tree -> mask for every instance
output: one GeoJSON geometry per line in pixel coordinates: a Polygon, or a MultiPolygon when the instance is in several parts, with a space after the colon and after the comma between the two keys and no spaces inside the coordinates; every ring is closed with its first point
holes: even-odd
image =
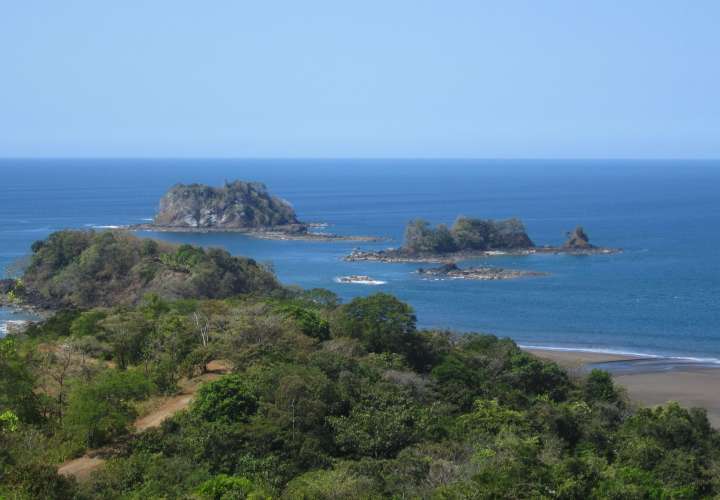
{"type": "Polygon", "coordinates": [[[337,335],[351,337],[360,340],[368,351],[377,353],[390,352],[405,354],[414,347],[415,342],[416,322],[415,314],[410,306],[391,295],[383,293],[377,293],[364,298],[360,297],[341,307],[339,313],[335,330],[337,335]]]}
{"type": "Polygon", "coordinates": [[[69,500],[77,498],[76,484],[74,480],[58,474],[55,466],[42,464],[31,463],[18,465],[10,469],[0,483],[0,498],[36,499],[59,500],[69,500]],[[9,490],[8,495],[4,495],[6,486],[9,490]]]}
{"type": "Polygon", "coordinates": [[[176,391],[181,370],[190,375],[194,373],[196,363],[204,368],[207,360],[203,353],[199,352],[192,356],[194,350],[200,346],[201,339],[193,330],[193,325],[187,316],[173,310],[160,316],[154,323],[155,328],[147,336],[143,344],[141,353],[145,366],[145,370],[160,391],[166,394],[170,394],[176,391]]]}
{"type": "Polygon", "coordinates": [[[41,418],[38,409],[38,400],[34,392],[35,379],[29,370],[29,366],[19,355],[14,339],[0,339],[0,411],[10,410],[24,422],[36,422],[41,418]]]}
{"type": "Polygon", "coordinates": [[[142,313],[134,311],[119,311],[99,322],[103,329],[107,334],[107,340],[111,347],[114,359],[120,369],[126,369],[129,365],[138,363],[142,360],[145,344],[151,332],[151,325],[142,313]]]}
{"type": "Polygon", "coordinates": [[[99,323],[107,317],[107,312],[100,309],[94,309],[82,313],[71,322],[69,333],[76,337],[81,337],[97,335],[101,327],[99,323]]]}
{"type": "Polygon", "coordinates": [[[69,396],[69,403],[64,422],[64,426],[69,433],[88,447],[96,447],[106,443],[113,438],[126,432],[136,413],[130,402],[146,398],[151,390],[151,383],[138,371],[128,371],[108,370],[89,383],[77,384],[69,396]]]}
{"type": "Polygon", "coordinates": [[[488,246],[488,241],[489,226],[482,221],[477,219],[472,219],[462,216],[457,218],[453,225],[451,230],[455,241],[458,247],[463,250],[485,250],[488,246]]]}
{"type": "Polygon", "coordinates": [[[316,311],[291,304],[280,306],[279,310],[281,313],[295,321],[298,325],[302,333],[322,341],[330,339],[330,326],[327,320],[323,319],[316,311]]]}
{"type": "Polygon", "coordinates": [[[19,420],[16,414],[9,410],[4,411],[0,411],[0,480],[1,482],[4,475],[6,463],[13,461],[11,447],[12,436],[17,433],[19,426],[19,420]]]}
{"type": "Polygon", "coordinates": [[[282,498],[302,500],[333,500],[345,498],[349,499],[354,498],[360,499],[379,498],[374,482],[370,478],[356,474],[344,468],[310,471],[293,479],[287,486],[282,498]]]}
{"type": "Polygon", "coordinates": [[[66,383],[76,370],[83,368],[77,359],[78,347],[74,342],[70,341],[59,346],[55,351],[51,351],[45,354],[41,363],[41,369],[45,376],[44,378],[53,383],[52,388],[46,388],[46,395],[55,395],[55,409],[54,411],[61,426],[65,407],[67,391],[66,383]]]}
{"type": "Polygon", "coordinates": [[[619,399],[619,395],[614,386],[611,375],[605,371],[597,369],[593,369],[588,376],[585,381],[583,389],[584,396],[587,401],[594,402],[616,403],[619,399]]]}
{"type": "Polygon", "coordinates": [[[196,400],[193,404],[193,412],[205,420],[212,421],[225,421],[229,422],[246,421],[258,410],[258,400],[249,383],[241,375],[231,374],[204,385],[200,388],[196,400]]]}
{"type": "Polygon", "coordinates": [[[404,242],[403,247],[412,253],[422,253],[434,251],[433,250],[431,242],[433,231],[428,222],[424,220],[417,219],[409,222],[406,227],[404,235],[404,242]]]}
{"type": "Polygon", "coordinates": [[[251,480],[244,477],[230,476],[224,474],[220,474],[204,482],[197,490],[201,498],[212,500],[243,500],[247,499],[258,500],[270,500],[271,496],[255,485],[251,480]]]}
{"type": "Polygon", "coordinates": [[[400,450],[414,441],[421,432],[423,424],[423,412],[407,395],[391,386],[374,386],[353,406],[348,416],[332,417],[328,419],[334,431],[335,441],[342,450],[354,456],[367,456],[375,459],[392,457],[400,450]]]}
{"type": "Polygon", "coordinates": [[[456,251],[458,248],[451,232],[445,224],[439,224],[431,236],[431,240],[429,245],[434,253],[448,253],[456,251]]]}

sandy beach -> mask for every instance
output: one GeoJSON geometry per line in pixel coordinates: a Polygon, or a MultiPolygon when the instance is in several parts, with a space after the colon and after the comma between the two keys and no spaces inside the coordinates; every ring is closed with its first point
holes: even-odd
{"type": "MultiPolygon", "coordinates": [[[[637,373],[626,370],[613,375],[616,383],[625,388],[631,400],[636,403],[649,406],[663,404],[669,401],[677,401],[685,407],[702,407],[707,409],[709,420],[716,428],[720,428],[720,370],[700,365],[696,367],[676,367],[669,371],[657,371],[647,372],[639,369],[637,373]]],[[[646,358],[601,353],[574,351],[556,351],[536,349],[525,350],[541,358],[551,360],[572,371],[582,369],[586,364],[614,362],[638,362],[646,358]]]]}

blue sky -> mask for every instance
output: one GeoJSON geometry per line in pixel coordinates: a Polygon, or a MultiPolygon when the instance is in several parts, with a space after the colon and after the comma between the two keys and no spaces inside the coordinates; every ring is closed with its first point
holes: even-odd
{"type": "Polygon", "coordinates": [[[0,0],[0,156],[57,157],[463,157],[486,158],[720,158],[720,1],[673,1],[551,1],[369,0],[357,1],[127,0],[111,2],[70,0],[0,0]]]}

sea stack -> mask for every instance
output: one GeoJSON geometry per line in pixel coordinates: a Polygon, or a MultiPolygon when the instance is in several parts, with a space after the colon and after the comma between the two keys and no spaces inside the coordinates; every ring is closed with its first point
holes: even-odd
{"type": "Polygon", "coordinates": [[[581,226],[577,226],[573,231],[567,234],[568,238],[566,242],[564,243],[563,248],[570,249],[575,249],[579,250],[586,249],[591,249],[595,247],[589,242],[589,238],[581,226]]]}

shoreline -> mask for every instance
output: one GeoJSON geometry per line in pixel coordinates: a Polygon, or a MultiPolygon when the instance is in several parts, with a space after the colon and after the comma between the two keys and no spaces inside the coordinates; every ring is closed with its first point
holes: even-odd
{"type": "Polygon", "coordinates": [[[703,360],[687,357],[666,357],[650,355],[575,350],[562,348],[544,348],[536,346],[520,346],[523,350],[539,358],[555,362],[575,374],[582,374],[593,368],[603,369],[611,373],[616,384],[624,388],[631,401],[637,404],[650,407],[676,401],[685,407],[700,407],[706,409],[709,421],[715,428],[720,428],[720,393],[717,389],[720,385],[720,363],[709,359],[703,360]]]}
{"type": "MultiPolygon", "coordinates": [[[[320,241],[325,242],[342,241],[375,242],[386,241],[386,238],[371,236],[348,236],[331,233],[314,232],[310,231],[305,233],[286,231],[279,229],[219,228],[207,227],[203,228],[183,227],[155,226],[151,224],[132,224],[134,225],[106,227],[112,229],[137,232],[182,233],[204,234],[219,233],[232,233],[243,234],[254,238],[285,241],[320,241]]],[[[320,223],[314,223],[311,227],[328,227],[320,223]]]]}
{"type": "Polygon", "coordinates": [[[587,359],[586,362],[597,363],[606,363],[624,361],[665,363],[675,365],[691,365],[699,367],[720,368],[720,358],[686,356],[680,355],[668,355],[598,348],[568,347],[533,345],[517,343],[519,347],[525,351],[548,358],[556,358],[560,360],[567,359],[587,359]]]}

